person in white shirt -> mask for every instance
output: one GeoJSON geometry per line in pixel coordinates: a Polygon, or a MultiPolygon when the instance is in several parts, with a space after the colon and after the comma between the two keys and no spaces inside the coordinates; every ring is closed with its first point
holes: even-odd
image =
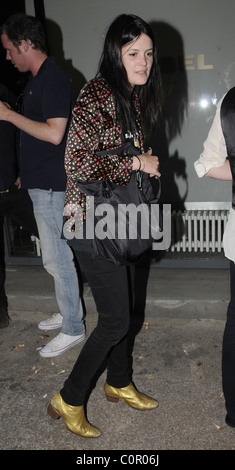
{"type": "Polygon", "coordinates": [[[235,198],[235,188],[234,184],[235,178],[234,164],[235,152],[235,88],[231,88],[221,100],[218,104],[216,113],[202,152],[199,159],[193,164],[198,177],[208,177],[228,181],[233,181],[232,191],[233,195],[232,205],[223,237],[223,244],[225,256],[230,260],[230,301],[228,306],[227,317],[223,338],[222,359],[222,375],[223,389],[227,414],[225,420],[226,424],[235,428],[235,371],[234,367],[235,361],[235,206],[234,202],[235,198]]]}

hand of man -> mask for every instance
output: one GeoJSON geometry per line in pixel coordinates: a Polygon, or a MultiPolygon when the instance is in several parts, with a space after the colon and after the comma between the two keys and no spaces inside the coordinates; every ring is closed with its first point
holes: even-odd
{"type": "Polygon", "coordinates": [[[5,121],[9,120],[7,118],[9,109],[11,109],[10,105],[7,103],[0,101],[0,120],[7,120],[5,121]]]}

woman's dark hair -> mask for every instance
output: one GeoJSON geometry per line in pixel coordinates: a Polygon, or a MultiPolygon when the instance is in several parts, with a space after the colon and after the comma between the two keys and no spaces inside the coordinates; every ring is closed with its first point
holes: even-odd
{"type": "Polygon", "coordinates": [[[5,33],[9,39],[14,45],[17,49],[18,48],[22,40],[29,40],[34,48],[43,52],[46,52],[46,36],[45,31],[41,22],[35,17],[27,15],[21,13],[17,13],[10,16],[6,21],[1,28],[1,34],[5,33]]]}
{"type": "Polygon", "coordinates": [[[117,101],[122,129],[127,130],[134,131],[135,127],[135,119],[133,107],[132,90],[128,81],[126,71],[122,61],[122,55],[121,51],[122,47],[137,38],[143,33],[151,38],[153,45],[153,62],[150,74],[146,84],[135,86],[133,91],[137,93],[140,105],[142,124],[145,136],[150,134],[157,122],[158,116],[161,110],[162,96],[161,76],[157,61],[157,54],[154,36],[150,27],[147,23],[137,16],[133,15],[122,14],[116,18],[107,31],[97,76],[104,78],[110,86],[114,94],[117,101]]]}

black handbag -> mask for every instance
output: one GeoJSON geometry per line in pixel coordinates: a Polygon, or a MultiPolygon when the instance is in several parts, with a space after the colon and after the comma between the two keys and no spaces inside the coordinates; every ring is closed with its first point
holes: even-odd
{"type": "MultiPolygon", "coordinates": [[[[118,265],[123,264],[127,264],[138,263],[144,255],[152,250],[153,236],[154,230],[159,233],[162,229],[162,215],[158,203],[161,192],[161,184],[160,179],[150,178],[148,174],[140,171],[133,171],[129,182],[125,185],[116,185],[108,179],[100,181],[90,181],[83,182],[78,180],[77,185],[80,190],[87,195],[94,197],[93,213],[95,230],[92,245],[97,258],[104,258],[113,262],[118,265]]],[[[128,141],[118,148],[102,152],[96,152],[96,155],[120,155],[123,153],[130,155],[136,155],[140,152],[128,141]]]]}

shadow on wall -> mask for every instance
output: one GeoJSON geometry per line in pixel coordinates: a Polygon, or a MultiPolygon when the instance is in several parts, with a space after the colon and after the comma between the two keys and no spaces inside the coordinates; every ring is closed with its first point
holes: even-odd
{"type": "Polygon", "coordinates": [[[169,145],[174,138],[181,134],[184,117],[187,112],[188,98],[188,89],[187,76],[184,63],[184,47],[181,34],[169,24],[162,22],[152,22],[150,25],[154,33],[157,45],[160,69],[161,70],[164,94],[164,103],[162,119],[158,128],[150,140],[149,144],[153,149],[153,153],[159,156],[162,187],[162,191],[161,202],[171,204],[173,209],[184,211],[184,202],[187,196],[187,184],[186,161],[184,157],[179,155],[177,150],[173,155],[169,155],[169,145]],[[175,177],[180,177],[185,181],[186,189],[185,193],[182,197],[175,181],[175,177]]]}
{"type": "Polygon", "coordinates": [[[46,23],[47,35],[49,47],[49,51],[48,51],[50,55],[54,56],[57,63],[67,74],[71,80],[73,85],[74,91],[74,99],[76,100],[82,87],[83,87],[86,82],[86,80],[82,73],[75,68],[72,63],[72,59],[65,59],[63,45],[63,36],[62,31],[60,27],[57,23],[50,19],[46,19],[46,23]]]}

